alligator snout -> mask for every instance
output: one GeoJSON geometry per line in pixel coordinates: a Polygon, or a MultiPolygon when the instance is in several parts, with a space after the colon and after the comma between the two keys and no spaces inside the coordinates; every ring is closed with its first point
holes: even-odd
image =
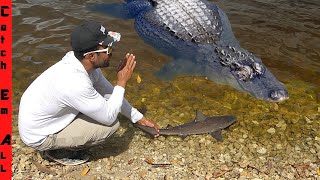
{"type": "Polygon", "coordinates": [[[289,97],[287,90],[279,89],[281,90],[273,90],[270,94],[270,100],[273,101],[278,102],[288,99],[289,97]]]}

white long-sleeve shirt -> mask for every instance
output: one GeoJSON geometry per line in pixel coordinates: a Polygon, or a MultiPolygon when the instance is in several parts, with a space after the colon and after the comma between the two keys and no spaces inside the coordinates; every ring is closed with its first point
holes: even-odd
{"type": "Polygon", "coordinates": [[[23,142],[27,145],[34,147],[40,145],[48,135],[56,133],[63,129],[71,123],[79,112],[80,112],[103,124],[110,125],[115,121],[119,112],[130,119],[134,123],[141,119],[143,116],[138,110],[132,107],[124,97],[125,88],[118,86],[113,87],[111,83],[104,77],[100,69],[93,70],[89,75],[79,60],[75,57],[72,51],[66,54],[61,60],[41,74],[27,89],[24,93],[21,99],[19,108],[18,125],[20,135],[23,142]]]}

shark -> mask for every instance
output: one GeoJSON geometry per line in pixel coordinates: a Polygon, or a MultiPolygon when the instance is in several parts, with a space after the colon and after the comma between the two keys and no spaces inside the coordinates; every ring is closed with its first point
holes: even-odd
{"type": "MultiPolygon", "coordinates": [[[[232,115],[216,116],[208,116],[204,115],[201,111],[196,111],[196,115],[195,119],[190,122],[180,125],[172,127],[162,128],[160,130],[159,135],[176,135],[180,136],[185,137],[189,135],[194,135],[205,134],[209,133],[214,138],[218,141],[222,141],[223,139],[222,134],[222,130],[230,126],[234,123],[236,122],[236,117],[232,115]]],[[[134,126],[149,134],[154,136],[154,135],[158,134],[154,128],[149,127],[141,125],[135,122],[134,126]]]]}

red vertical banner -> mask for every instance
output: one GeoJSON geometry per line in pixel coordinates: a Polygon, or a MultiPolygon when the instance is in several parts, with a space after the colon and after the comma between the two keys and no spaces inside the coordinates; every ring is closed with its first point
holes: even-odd
{"type": "Polygon", "coordinates": [[[0,0],[0,56],[0,180],[12,179],[12,173],[11,169],[12,159],[12,148],[11,144],[12,128],[12,69],[12,0],[0,0]]]}

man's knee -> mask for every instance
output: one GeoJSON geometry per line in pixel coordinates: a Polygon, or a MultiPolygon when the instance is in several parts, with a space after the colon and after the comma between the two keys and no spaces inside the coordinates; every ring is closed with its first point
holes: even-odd
{"type": "Polygon", "coordinates": [[[114,133],[118,130],[120,126],[120,122],[117,120],[112,126],[105,129],[105,131],[106,137],[104,138],[106,138],[113,134],[114,133]]]}
{"type": "Polygon", "coordinates": [[[117,120],[116,124],[114,125],[116,130],[119,129],[120,126],[120,122],[117,120]]]}
{"type": "Polygon", "coordinates": [[[95,145],[99,144],[103,144],[107,139],[119,129],[120,125],[119,121],[118,121],[110,127],[106,127],[100,135],[97,135],[100,137],[98,138],[92,142],[88,142],[87,144],[95,145]]]}

